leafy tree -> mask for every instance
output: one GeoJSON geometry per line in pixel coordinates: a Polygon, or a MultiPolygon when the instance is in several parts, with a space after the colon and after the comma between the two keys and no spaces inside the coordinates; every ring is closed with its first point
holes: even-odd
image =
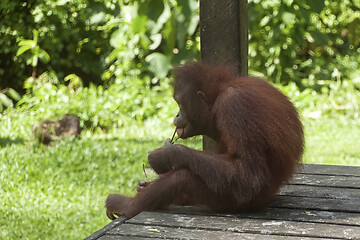
{"type": "MultiPolygon", "coordinates": [[[[157,91],[164,90],[168,83],[167,77],[171,67],[187,60],[199,59],[199,21],[198,0],[65,0],[51,1],[21,0],[17,1],[4,0],[0,2],[0,89],[9,87],[22,92],[25,79],[33,73],[33,64],[27,65],[29,61],[35,62],[41,56],[45,61],[36,63],[38,75],[47,72],[44,76],[53,76],[61,83],[68,83],[63,78],[74,73],[87,87],[89,83],[102,84],[104,79],[106,87],[115,83],[120,84],[126,92],[130,85],[141,86],[157,91]],[[39,32],[35,47],[24,52],[26,46],[17,46],[22,41],[33,38],[33,30],[39,32]],[[50,57],[52,61],[46,62],[50,57]]],[[[359,73],[359,46],[360,0],[346,0],[339,2],[327,0],[249,0],[250,66],[251,73],[263,76],[276,82],[285,83],[295,81],[301,88],[310,87],[317,88],[321,80],[352,78],[359,73]]]]}
{"type": "Polygon", "coordinates": [[[112,34],[110,40],[110,44],[114,48],[106,60],[111,64],[104,76],[106,80],[114,79],[119,82],[125,77],[138,78],[145,79],[145,83],[151,86],[159,84],[160,79],[164,79],[167,75],[172,66],[190,59],[199,58],[199,40],[198,25],[199,21],[198,0],[180,0],[176,1],[170,0],[150,0],[148,1],[130,1],[126,4],[122,5],[120,13],[117,17],[109,22],[106,26],[109,30],[116,29],[112,34]]]}
{"type": "Polygon", "coordinates": [[[0,82],[0,88],[10,86],[21,92],[22,88],[25,79],[32,74],[33,70],[32,66],[27,66],[26,62],[31,58],[31,52],[17,55],[18,47],[18,42],[24,39],[31,39],[33,34],[34,28],[39,34],[37,44],[51,57],[51,61],[47,63],[41,63],[37,64],[37,71],[40,73],[47,71],[54,71],[59,79],[63,79],[67,75],[74,73],[83,79],[85,84],[92,82],[101,84],[101,75],[105,68],[105,57],[110,53],[111,49],[108,43],[108,36],[109,32],[105,31],[101,26],[119,12],[119,5],[110,0],[101,1],[99,0],[77,0],[73,1],[65,0],[54,1],[50,0],[38,1],[34,0],[20,1],[3,0],[0,3],[0,14],[1,18],[0,25],[0,82]]]}
{"type": "Polygon", "coordinates": [[[341,72],[343,77],[348,78],[351,72],[359,68],[359,64],[352,64],[360,59],[356,53],[360,53],[359,42],[354,36],[359,33],[359,28],[353,27],[360,19],[360,1],[347,0],[339,2],[327,0],[266,0],[262,1],[256,0],[249,0],[250,57],[250,68],[253,73],[266,77],[276,82],[287,83],[291,81],[296,81],[298,85],[304,87],[308,86],[313,87],[318,83],[314,80],[333,79],[337,72],[341,72]]]}

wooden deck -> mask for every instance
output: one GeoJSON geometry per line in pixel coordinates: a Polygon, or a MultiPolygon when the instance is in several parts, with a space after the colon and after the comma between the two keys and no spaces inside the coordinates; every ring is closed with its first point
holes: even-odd
{"type": "Polygon", "coordinates": [[[117,219],[90,236],[85,240],[146,239],[232,239],[342,239],[360,239],[360,167],[331,166],[319,165],[305,165],[303,171],[295,176],[292,183],[283,187],[279,194],[268,208],[256,213],[240,214],[203,214],[191,208],[180,208],[170,211],[144,212],[129,220],[117,219]]]}

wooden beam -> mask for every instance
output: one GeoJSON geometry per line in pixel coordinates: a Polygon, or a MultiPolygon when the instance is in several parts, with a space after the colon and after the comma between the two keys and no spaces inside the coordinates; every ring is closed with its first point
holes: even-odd
{"type": "MultiPolygon", "coordinates": [[[[214,64],[230,64],[237,67],[241,76],[248,74],[248,27],[247,0],[200,0],[200,25],[201,47],[201,57],[203,62],[214,64]]],[[[214,149],[214,142],[210,139],[204,136],[203,145],[204,150],[209,150],[214,149]]]]}

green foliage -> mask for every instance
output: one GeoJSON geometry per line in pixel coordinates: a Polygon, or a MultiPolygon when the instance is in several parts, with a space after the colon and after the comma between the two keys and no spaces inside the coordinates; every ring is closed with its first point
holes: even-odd
{"type": "MultiPolygon", "coordinates": [[[[170,98],[168,74],[172,67],[189,59],[199,59],[199,21],[198,0],[100,1],[96,0],[76,1],[38,1],[16,2],[5,0],[0,3],[0,11],[6,15],[0,25],[0,33],[4,33],[4,37],[0,39],[0,43],[4,43],[4,48],[0,49],[0,78],[7,68],[7,76],[12,76],[20,73],[31,77],[26,79],[22,86],[27,90],[27,94],[19,104],[25,108],[42,111],[44,117],[53,117],[68,112],[82,115],[82,125],[91,129],[123,126],[126,121],[134,119],[140,122],[153,116],[162,108],[165,116],[167,108],[161,100],[170,98]],[[99,82],[101,74],[105,81],[104,87],[97,88],[88,82],[99,82]],[[98,102],[93,106],[84,98],[89,94],[98,102]],[[24,67],[23,62],[37,67],[38,76],[34,75],[35,70],[24,67]],[[50,100],[53,104],[44,108],[42,104],[50,100]],[[127,120],[116,121],[118,115],[127,120]],[[18,42],[19,48],[8,43],[18,42]]],[[[250,0],[249,6],[250,52],[250,73],[263,76],[281,84],[295,82],[302,92],[308,87],[320,93],[324,92],[324,87],[346,80],[352,81],[350,85],[359,86],[359,70],[360,55],[355,54],[360,48],[356,37],[359,30],[355,26],[360,17],[359,1],[346,0],[337,5],[329,1],[293,0],[250,0]]],[[[13,102],[6,95],[1,94],[2,107],[11,106],[13,102]]],[[[4,77],[2,81],[8,82],[10,78],[4,77]]]]}
{"type": "Polygon", "coordinates": [[[4,0],[0,2],[0,14],[2,17],[0,23],[0,80],[1,78],[0,86],[4,87],[11,86],[17,90],[22,90],[23,83],[26,78],[31,75],[33,69],[25,64],[30,61],[37,66],[39,74],[48,71],[53,71],[59,79],[63,79],[67,75],[74,73],[81,77],[87,83],[91,81],[95,83],[101,83],[101,75],[105,68],[104,58],[110,53],[110,47],[108,43],[108,32],[100,27],[107,21],[119,12],[119,6],[110,0],[105,1],[95,0],[82,0],[70,1],[66,0],[56,1],[49,0],[39,1],[34,0],[26,1],[18,1],[4,0]],[[29,39],[32,37],[34,28],[38,33],[38,37],[32,42],[26,42],[22,41],[22,45],[19,50],[16,43],[24,39],[29,39]],[[37,57],[41,57],[45,60],[48,59],[47,54],[51,57],[51,61],[46,64],[36,64],[37,57]],[[20,54],[36,43],[31,49],[32,54],[25,52],[24,54],[20,54]],[[39,45],[43,51],[37,51],[39,45]]]}
{"type": "Polygon", "coordinates": [[[68,82],[68,88],[77,89],[83,86],[83,83],[81,78],[75,74],[70,74],[63,79],[65,80],[63,81],[68,82]]]}
{"type": "MultiPolygon", "coordinates": [[[[28,1],[24,2],[4,0],[0,2],[0,11],[3,18],[0,24],[1,43],[0,56],[0,76],[2,88],[10,86],[22,93],[25,79],[34,73],[34,69],[25,64],[36,65],[38,73],[54,77],[56,81],[62,84],[70,84],[64,78],[68,76],[78,76],[86,87],[91,82],[97,85],[105,82],[105,88],[114,83],[130,85],[158,91],[154,86],[162,85],[167,86],[168,82],[166,78],[173,65],[181,64],[186,60],[199,59],[199,21],[198,0],[136,0],[122,1],[118,0],[52,1],[28,1]],[[39,57],[44,61],[38,63],[39,57]]],[[[302,91],[308,87],[318,90],[318,80],[357,79],[360,59],[359,37],[360,7],[359,0],[347,0],[340,3],[327,0],[295,0],[249,0],[250,73],[262,76],[272,81],[284,84],[295,81],[302,91]]],[[[33,79],[25,81],[25,88],[30,89],[29,84],[37,81],[33,79]]],[[[141,101],[137,96],[136,101],[141,101]]]]}
{"type": "Polygon", "coordinates": [[[198,0],[182,0],[174,1],[151,0],[149,1],[131,1],[127,4],[123,4],[120,13],[118,17],[108,22],[105,27],[110,31],[116,29],[111,36],[110,41],[111,46],[114,48],[106,60],[110,63],[109,70],[105,72],[104,77],[107,81],[121,82],[125,77],[131,77],[135,81],[141,81],[146,85],[151,86],[158,85],[162,79],[166,77],[172,65],[181,63],[185,60],[199,58],[199,50],[198,25],[199,21],[198,0]],[[136,80],[138,77],[143,78],[143,76],[150,76],[150,78],[136,80]]]}
{"type": "Polygon", "coordinates": [[[21,97],[18,92],[11,88],[5,88],[7,89],[0,90],[0,113],[6,108],[10,108],[14,107],[14,105],[13,101],[18,101],[22,98],[21,97]]]}
{"type": "Polygon", "coordinates": [[[316,80],[326,79],[332,81],[334,73],[341,72],[342,77],[349,79],[354,71],[359,69],[360,56],[359,33],[359,28],[354,26],[360,19],[360,2],[348,0],[339,2],[324,0],[301,0],[297,1],[287,0],[249,0],[249,19],[250,41],[249,50],[250,72],[257,75],[264,76],[276,82],[287,83],[294,81],[303,88],[316,85],[316,80]]]}
{"type": "Polygon", "coordinates": [[[38,36],[39,36],[38,32],[34,28],[33,33],[33,40],[28,40],[24,39],[20,40],[18,44],[20,48],[18,50],[15,56],[19,56],[23,54],[28,51],[31,51],[31,56],[26,62],[27,64],[32,66],[33,68],[37,67],[38,63],[38,59],[40,59],[43,63],[47,63],[50,61],[50,57],[46,51],[42,49],[38,46],[38,36]]]}
{"type": "Polygon", "coordinates": [[[107,130],[112,128],[126,125],[135,120],[140,124],[146,119],[150,118],[156,115],[165,119],[176,113],[169,108],[177,105],[171,100],[172,94],[170,90],[169,79],[160,86],[154,86],[151,92],[149,88],[142,86],[140,81],[135,81],[131,82],[126,79],[120,84],[113,84],[107,88],[101,86],[97,87],[92,84],[88,87],[83,87],[80,79],[75,75],[69,75],[65,80],[69,82],[67,85],[59,84],[58,81],[49,81],[55,79],[49,73],[45,73],[36,78],[29,78],[24,85],[28,87],[28,93],[18,102],[18,106],[23,110],[32,111],[37,113],[39,119],[54,119],[68,113],[78,115],[81,119],[81,126],[91,130],[100,129],[107,130]],[[168,101],[172,102],[169,105],[168,101]]]}
{"type": "Polygon", "coordinates": [[[335,82],[323,81],[318,81],[321,85],[320,92],[310,88],[303,91],[298,90],[299,89],[294,82],[286,86],[283,86],[279,84],[276,85],[285,95],[290,96],[291,100],[300,111],[302,116],[307,119],[319,120],[323,118],[333,118],[331,117],[342,118],[345,120],[358,121],[360,120],[360,93],[357,86],[350,81],[339,81],[335,82]]]}

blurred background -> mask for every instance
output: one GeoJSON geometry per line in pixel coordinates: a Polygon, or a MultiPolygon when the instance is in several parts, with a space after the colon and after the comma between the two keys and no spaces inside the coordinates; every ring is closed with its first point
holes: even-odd
{"type": "MultiPolygon", "coordinates": [[[[200,58],[199,0],[65,0],[21,1],[1,0],[0,5],[0,197],[0,239],[77,239],[85,237],[109,222],[105,214],[104,201],[109,193],[135,194],[137,181],[145,179],[142,164],[147,166],[147,153],[163,145],[173,132],[172,118],[177,111],[177,104],[172,100],[171,69],[175,66],[200,58]],[[45,119],[56,121],[67,113],[78,116],[82,130],[79,138],[71,136],[44,146],[37,138],[34,126],[45,119]]],[[[249,74],[266,78],[289,97],[300,112],[306,133],[305,163],[360,166],[360,0],[331,1],[327,0],[248,0],[249,26],[249,74]]],[[[201,138],[195,138],[178,142],[201,150],[201,138]]],[[[155,177],[147,167],[148,176],[155,177]]]]}

